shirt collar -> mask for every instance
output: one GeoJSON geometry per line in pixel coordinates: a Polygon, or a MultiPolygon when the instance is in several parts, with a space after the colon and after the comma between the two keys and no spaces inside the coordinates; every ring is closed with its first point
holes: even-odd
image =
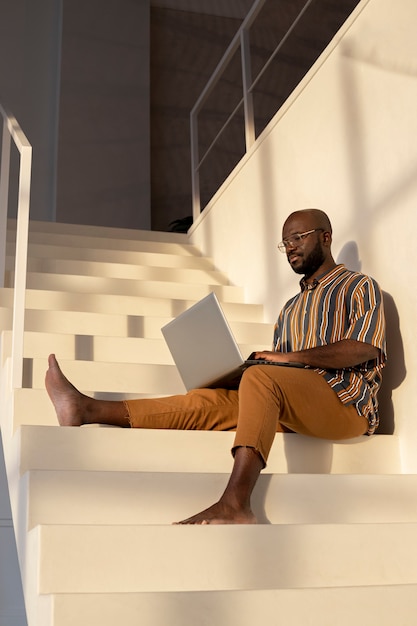
{"type": "Polygon", "coordinates": [[[342,264],[338,264],[333,268],[329,271],[322,274],[314,279],[311,283],[307,283],[304,277],[300,280],[299,285],[300,283],[301,292],[314,290],[324,278],[330,276],[333,272],[337,272],[346,267],[342,264]]]}
{"type": "Polygon", "coordinates": [[[317,287],[319,283],[319,279],[314,279],[311,283],[307,283],[307,281],[303,277],[300,281],[300,287],[302,292],[306,291],[313,290],[317,287]]]}

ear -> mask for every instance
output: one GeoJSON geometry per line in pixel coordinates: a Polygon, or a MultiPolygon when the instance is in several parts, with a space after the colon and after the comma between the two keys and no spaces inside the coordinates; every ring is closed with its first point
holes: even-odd
{"type": "Polygon", "coordinates": [[[325,245],[329,247],[330,247],[332,242],[332,233],[331,235],[330,231],[324,231],[322,234],[324,246],[325,245]]]}

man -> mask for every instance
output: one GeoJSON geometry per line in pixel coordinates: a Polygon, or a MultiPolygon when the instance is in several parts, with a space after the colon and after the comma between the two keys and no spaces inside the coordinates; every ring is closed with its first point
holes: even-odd
{"type": "Polygon", "coordinates": [[[306,209],[291,214],[284,223],[280,247],[294,271],[303,275],[300,292],[283,307],[275,327],[273,351],[257,352],[255,358],[265,358],[271,361],[295,361],[303,363],[307,368],[277,367],[273,365],[258,365],[248,368],[244,373],[238,390],[210,389],[194,390],[184,395],[167,398],[126,401],[103,401],[90,398],[80,393],[63,375],[54,356],[50,355],[46,386],[62,426],[77,426],[87,423],[105,423],[124,427],[216,430],[237,430],[233,447],[234,465],[228,484],[219,501],[200,513],[179,523],[186,524],[257,523],[250,504],[251,494],[261,471],[264,467],[276,432],[294,432],[327,439],[342,439],[373,433],[378,424],[376,395],[381,381],[381,370],[385,363],[385,326],[381,292],[375,280],[335,264],[331,251],[332,229],[326,213],[316,209],[306,209]]]}

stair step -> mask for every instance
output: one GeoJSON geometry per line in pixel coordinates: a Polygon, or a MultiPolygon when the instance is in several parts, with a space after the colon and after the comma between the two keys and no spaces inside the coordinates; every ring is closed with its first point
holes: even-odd
{"type": "MultiPolygon", "coordinates": [[[[76,387],[84,392],[93,393],[109,391],[119,393],[140,393],[170,395],[185,392],[184,385],[174,364],[124,363],[115,363],[84,361],[62,361],[61,365],[66,375],[76,387]]],[[[43,389],[45,376],[46,364],[45,359],[32,358],[26,363],[25,386],[36,389],[43,389]]]]}
{"type": "MultiPolygon", "coordinates": [[[[29,243],[46,244],[51,243],[55,245],[72,246],[76,248],[117,249],[147,252],[155,252],[182,255],[201,256],[200,251],[190,243],[187,235],[178,233],[171,233],[100,227],[88,227],[47,222],[40,222],[36,223],[31,221],[29,231],[29,243]]],[[[15,228],[8,226],[7,239],[12,245],[15,240],[15,228]]]]}
{"type": "MultiPolygon", "coordinates": [[[[28,250],[28,258],[45,259],[58,259],[79,260],[112,263],[120,263],[158,267],[190,269],[197,269],[211,271],[215,270],[213,262],[210,258],[196,255],[182,255],[159,252],[155,250],[148,252],[120,249],[96,248],[56,245],[51,237],[46,243],[29,243],[28,250]]],[[[6,249],[9,256],[13,257],[13,245],[9,242],[6,249]]]]}
{"type": "MultiPolygon", "coordinates": [[[[27,272],[27,288],[34,289],[65,291],[81,294],[104,293],[115,295],[125,295],[158,298],[190,299],[199,300],[212,292],[216,293],[220,301],[243,302],[243,288],[228,285],[184,283],[178,282],[156,281],[126,279],[104,278],[89,276],[46,274],[34,272],[27,272]]],[[[6,286],[11,287],[14,283],[14,272],[6,272],[6,286]]]]}
{"type": "MultiPolygon", "coordinates": [[[[229,474],[232,464],[231,449],[234,438],[234,432],[209,431],[179,431],[96,427],[64,428],[56,426],[29,425],[21,425],[13,438],[20,474],[30,470],[111,471],[122,472],[155,472],[229,474]]],[[[278,434],[275,439],[264,474],[294,473],[341,474],[401,474],[398,437],[391,435],[377,435],[338,442],[326,441],[294,434],[278,434]]],[[[26,415],[32,412],[32,405],[26,404],[26,415]]],[[[20,393],[26,390],[16,390],[15,404],[20,393]]],[[[42,392],[46,400],[46,392],[42,392]]]]}
{"type": "MultiPolygon", "coordinates": [[[[173,318],[151,318],[139,315],[104,314],[100,313],[76,311],[43,311],[35,309],[27,309],[25,315],[25,329],[30,332],[43,332],[51,334],[65,334],[78,337],[94,335],[131,338],[162,338],[161,327],[165,321],[168,321],[173,318]]],[[[3,328],[12,329],[12,310],[0,308],[0,322],[3,328]]],[[[50,351],[55,352],[54,346],[50,351]]]]}
{"type": "MultiPolygon", "coordinates": [[[[130,324],[126,318],[115,316],[103,316],[91,314],[58,313],[50,312],[41,319],[37,312],[27,311],[26,327],[40,330],[27,330],[24,335],[24,358],[45,358],[52,352],[56,353],[60,359],[71,360],[89,360],[132,363],[149,363],[172,364],[172,357],[160,331],[161,323],[169,321],[160,318],[129,320],[130,324]],[[50,332],[45,332],[42,328],[48,328],[50,332]]],[[[255,350],[267,350],[271,346],[266,342],[262,343],[263,328],[246,328],[232,325],[237,342],[244,357],[249,355],[255,350]]],[[[11,329],[1,332],[2,337],[1,348],[3,362],[11,353],[11,329]]]]}
{"type": "MultiPolygon", "coordinates": [[[[355,587],[255,590],[235,591],[150,593],[94,594],[55,594],[52,599],[55,626],[72,626],[76,624],[99,624],[103,626],[113,626],[118,623],[128,626],[160,626],[167,623],[171,626],[229,626],[237,623],[241,626],[252,626],[259,623],[283,623],[287,626],[350,626],[354,624],[370,626],[392,626],[396,624],[407,626],[414,624],[417,607],[417,585],[397,585],[355,587]]],[[[49,622],[43,621],[43,626],[49,626],[49,622]]]]}
{"type": "MultiPolygon", "coordinates": [[[[195,268],[155,267],[148,265],[130,264],[118,262],[110,262],[87,260],[73,260],[50,258],[45,259],[30,257],[27,262],[28,273],[36,273],[59,274],[64,276],[73,275],[142,281],[168,281],[176,283],[181,283],[217,285],[227,285],[228,281],[220,271],[195,268]]],[[[9,258],[7,266],[9,271],[15,266],[9,258]]]]}
{"type": "MultiPolygon", "coordinates": [[[[22,479],[22,491],[28,504],[27,522],[30,529],[40,524],[111,525],[147,525],[170,524],[204,509],[219,498],[228,480],[228,473],[195,472],[191,474],[182,472],[137,472],[33,470],[27,472],[22,479]]],[[[252,507],[260,524],[279,524],[408,523],[417,523],[417,475],[367,475],[285,474],[273,475],[262,472],[252,498],[252,507]]]]}
{"type": "MultiPolygon", "coordinates": [[[[28,360],[32,358],[41,359],[46,359],[51,352],[56,353],[60,360],[77,360],[116,363],[126,363],[135,364],[139,363],[173,365],[173,360],[171,354],[163,338],[158,339],[152,338],[122,337],[64,334],[41,332],[25,332],[24,339],[24,357],[28,360]]],[[[12,331],[3,331],[2,338],[3,361],[11,354],[12,340],[12,331]]],[[[243,355],[249,355],[255,350],[269,349],[269,345],[256,343],[250,344],[238,343],[243,355]]]]}
{"type": "MultiPolygon", "coordinates": [[[[13,431],[22,425],[57,426],[57,421],[56,414],[47,394],[44,389],[30,389],[22,388],[14,391],[13,424],[13,431]],[[30,405],[30,411],[27,410],[30,405]]],[[[154,397],[161,394],[141,393],[96,392],[87,390],[88,394],[94,397],[109,400],[117,400],[154,397]]],[[[179,393],[183,391],[181,386],[179,393]]],[[[45,362],[45,372],[46,370],[46,360],[45,362]]]]}
{"type": "MultiPolygon", "coordinates": [[[[50,238],[51,235],[56,236],[61,234],[92,237],[94,239],[104,238],[108,239],[157,242],[171,242],[183,244],[187,244],[189,240],[187,235],[182,233],[174,233],[163,231],[146,230],[104,226],[35,220],[30,221],[29,231],[31,235],[36,233],[50,238]]],[[[7,229],[11,237],[16,233],[16,219],[11,218],[7,220],[7,229]]]]}
{"type": "MultiPolygon", "coordinates": [[[[83,233],[59,232],[51,234],[47,232],[40,232],[33,231],[31,226],[29,232],[29,243],[42,244],[52,243],[53,245],[80,248],[86,248],[110,250],[128,250],[134,252],[157,252],[160,254],[176,254],[180,256],[194,256],[199,257],[201,254],[198,249],[188,242],[187,237],[179,239],[172,238],[150,239],[139,238],[135,239],[133,235],[134,231],[130,231],[130,237],[116,237],[117,233],[103,236],[83,233]]],[[[7,236],[7,240],[13,251],[15,239],[15,232],[8,231],[7,236]]]]}
{"type": "Polygon", "coordinates": [[[145,526],[107,526],[41,525],[28,532],[28,553],[37,553],[39,561],[38,590],[40,594],[157,591],[196,591],[338,587],[417,583],[417,546],[415,541],[417,523],[393,524],[366,524],[283,525],[145,526]]]}
{"type": "MultiPolygon", "coordinates": [[[[163,317],[169,319],[175,317],[194,304],[197,300],[190,297],[183,298],[153,297],[126,295],[115,295],[104,293],[92,294],[84,293],[66,292],[61,289],[55,291],[27,289],[26,294],[26,309],[31,310],[40,310],[48,312],[63,311],[74,311],[120,315],[123,311],[123,316],[132,315],[138,316],[142,315],[163,317]]],[[[230,323],[238,321],[250,324],[262,324],[268,333],[268,341],[272,343],[272,325],[263,323],[263,309],[262,305],[222,300],[221,304],[227,318],[230,323]]],[[[13,290],[9,288],[0,289],[0,306],[6,308],[13,308],[13,290]]]]}

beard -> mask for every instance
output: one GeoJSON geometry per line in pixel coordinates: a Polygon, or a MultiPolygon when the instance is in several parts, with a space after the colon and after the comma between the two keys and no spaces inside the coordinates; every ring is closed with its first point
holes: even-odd
{"type": "Polygon", "coordinates": [[[325,261],[325,255],[320,241],[317,241],[316,245],[311,251],[308,255],[302,258],[300,256],[298,265],[290,265],[295,273],[305,275],[306,278],[308,278],[316,272],[325,261]]]}

